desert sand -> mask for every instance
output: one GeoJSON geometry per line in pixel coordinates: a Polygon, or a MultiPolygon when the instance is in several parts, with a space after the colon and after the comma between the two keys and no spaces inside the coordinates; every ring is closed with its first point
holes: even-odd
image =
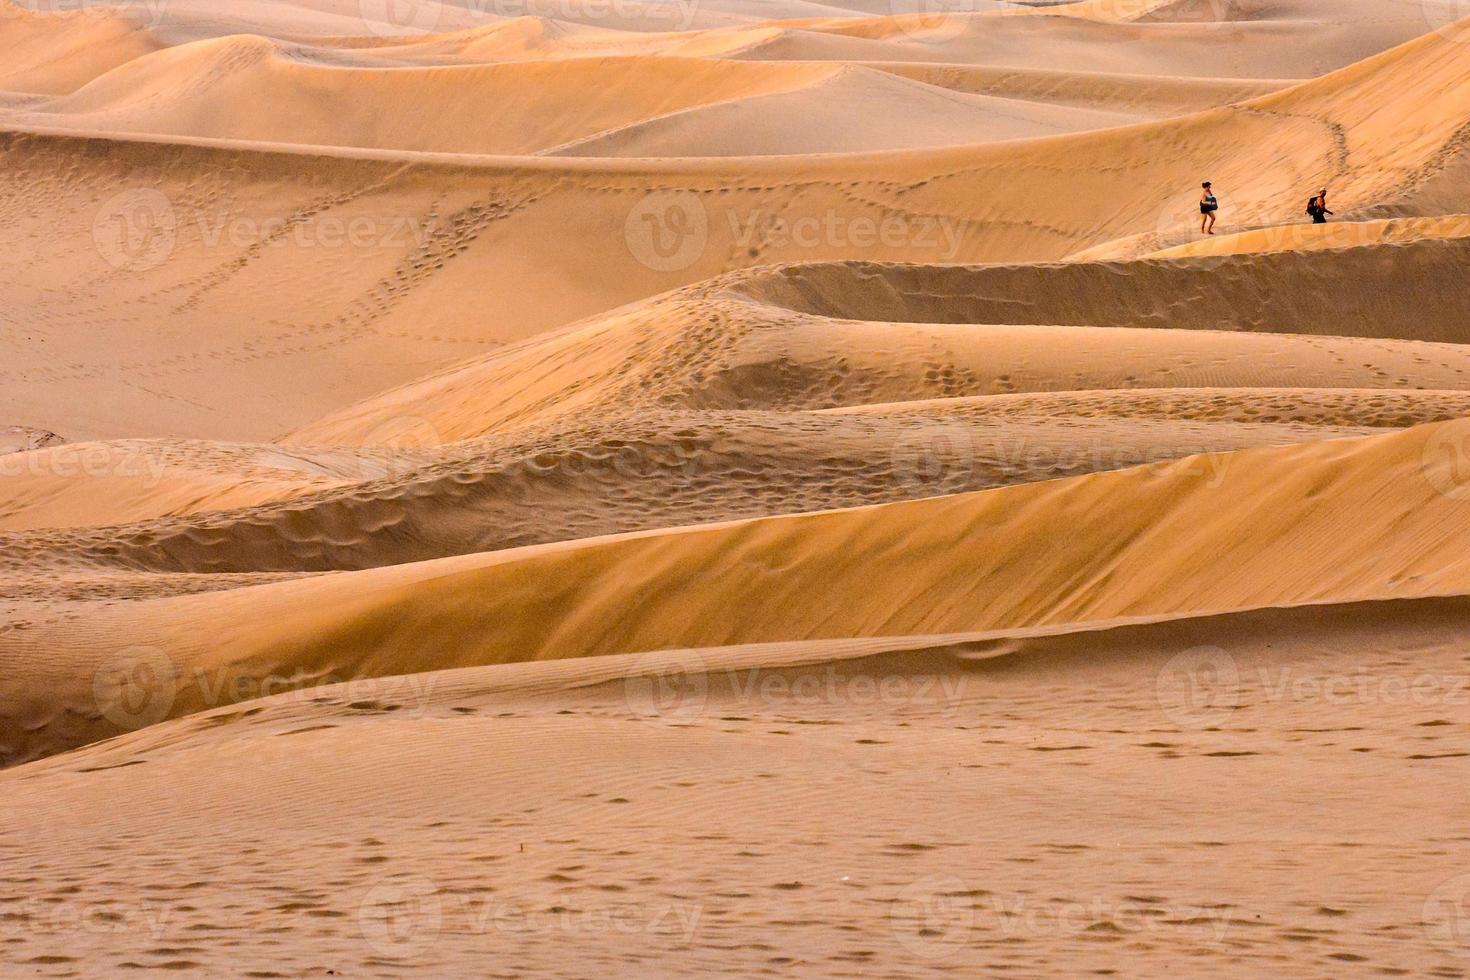
{"type": "Polygon", "coordinates": [[[764,0],[229,0],[0,3],[0,813],[0,977],[180,976],[1464,976],[1470,968],[1470,302],[1470,7],[1456,0],[1084,0],[1068,3],[764,0]],[[1214,235],[1201,235],[1197,200],[1207,178],[1222,202],[1214,235]],[[1324,184],[1333,216],[1312,225],[1303,205],[1324,184]]]}

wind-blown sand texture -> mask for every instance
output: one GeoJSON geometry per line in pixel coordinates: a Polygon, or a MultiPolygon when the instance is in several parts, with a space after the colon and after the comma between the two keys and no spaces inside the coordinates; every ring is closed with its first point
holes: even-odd
{"type": "Polygon", "coordinates": [[[39,7],[0,3],[0,809],[0,976],[813,976],[1463,976],[1470,965],[1470,301],[1470,8],[1455,0],[1132,0],[954,5],[793,0],[526,0],[520,3],[156,0],[39,7]],[[1200,235],[1197,200],[1207,178],[1221,198],[1216,234],[1200,235]],[[1333,219],[1312,226],[1303,205],[1325,183],[1333,219]]]}

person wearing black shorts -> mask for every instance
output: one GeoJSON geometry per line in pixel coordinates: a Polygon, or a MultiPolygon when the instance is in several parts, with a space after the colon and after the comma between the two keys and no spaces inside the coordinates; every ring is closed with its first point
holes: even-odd
{"type": "Polygon", "coordinates": [[[1203,191],[1200,201],[1201,223],[1201,234],[1214,234],[1213,228],[1216,220],[1216,212],[1218,208],[1218,201],[1212,190],[1211,181],[1204,181],[1202,185],[1203,191]]]}

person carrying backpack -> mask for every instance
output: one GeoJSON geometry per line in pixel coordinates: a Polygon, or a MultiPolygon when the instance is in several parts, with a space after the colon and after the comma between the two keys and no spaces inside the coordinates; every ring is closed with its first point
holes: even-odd
{"type": "Polygon", "coordinates": [[[1327,188],[1323,187],[1314,198],[1313,196],[1309,201],[1305,212],[1312,217],[1314,224],[1326,223],[1326,215],[1333,214],[1326,206],[1327,188]]]}
{"type": "Polygon", "coordinates": [[[1214,234],[1213,228],[1216,220],[1216,212],[1218,208],[1218,201],[1212,190],[1210,181],[1204,181],[1202,185],[1203,191],[1200,201],[1201,223],[1201,234],[1214,234]]]}

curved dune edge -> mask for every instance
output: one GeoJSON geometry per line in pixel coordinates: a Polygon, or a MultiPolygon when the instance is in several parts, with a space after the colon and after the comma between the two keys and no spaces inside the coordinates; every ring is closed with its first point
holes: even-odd
{"type": "Polygon", "coordinates": [[[29,102],[8,121],[13,125],[273,144],[479,155],[672,156],[737,156],[829,153],[991,142],[1130,124],[1148,116],[1129,107],[1134,98],[1145,108],[1195,102],[1212,105],[1279,88],[1278,84],[1205,80],[1192,84],[1161,79],[1037,73],[1029,79],[982,68],[713,60],[660,54],[480,64],[392,65],[312,63],[298,47],[256,35],[195,41],[136,59],[63,96],[29,102]],[[875,103],[903,103],[903,117],[872,133],[860,126],[875,103]],[[399,110],[407,105],[435,105],[434,114],[399,110]]]}
{"type": "Polygon", "coordinates": [[[1207,452],[1366,434],[1470,415],[1470,390],[1243,388],[1127,388],[911,399],[816,410],[651,411],[641,418],[613,415],[430,447],[414,445],[415,426],[376,449],[297,448],[134,441],[82,444],[69,456],[46,452],[0,459],[0,530],[10,534],[0,553],[13,561],[88,557],[100,563],[100,539],[120,566],[165,571],[246,569],[240,563],[268,561],[281,569],[359,567],[629,530],[867,504],[1061,477],[1207,452]],[[610,524],[557,526],[554,514],[584,517],[601,510],[610,524]],[[375,531],[348,545],[334,529],[354,525],[375,531]]]}
{"type": "Polygon", "coordinates": [[[741,693],[730,685],[740,672],[802,673],[805,668],[834,667],[847,675],[892,676],[1072,670],[1081,665],[1152,663],[1201,646],[1224,653],[1264,641],[1319,643],[1336,633],[1358,636],[1430,630],[1462,620],[1470,605],[1470,595],[1452,595],[1275,606],[1228,612],[1129,617],[1091,622],[973,632],[767,642],[453,668],[319,684],[238,701],[228,692],[213,706],[25,765],[24,773],[76,772],[107,763],[208,749],[213,742],[266,738],[309,721],[417,723],[454,716],[453,708],[539,701],[559,707],[602,703],[653,719],[686,722],[706,715],[723,700],[741,693]],[[661,705],[646,683],[660,680],[682,683],[698,702],[686,703],[677,696],[661,705]]]}
{"type": "Polygon", "coordinates": [[[1458,291],[1470,241],[1430,240],[1397,247],[1389,264],[1382,249],[1248,255],[1217,268],[1207,259],[987,267],[827,263],[759,268],[696,284],[499,350],[333,412],[280,438],[288,447],[388,445],[407,422],[430,428],[442,442],[503,433],[555,420],[632,409],[830,409],[879,402],[1077,389],[1178,387],[1460,389],[1467,383],[1467,332],[1458,291]]]}
{"type": "Polygon", "coordinates": [[[35,344],[13,352],[14,390],[29,414],[11,421],[55,429],[78,439],[136,434],[264,440],[368,396],[479,354],[690,283],[760,264],[844,260],[938,263],[1053,261],[1110,242],[1120,254],[1146,254],[1188,239],[1201,169],[1242,197],[1237,206],[1269,224],[1300,212],[1299,183],[1332,178],[1343,214],[1432,203],[1454,212],[1470,211],[1465,182],[1454,178],[1467,156],[1462,121],[1470,101],[1470,45],[1433,33],[1332,75],[1239,105],[1089,134],[925,150],[762,158],[599,160],[406,154],[345,148],[322,152],[229,141],[41,135],[11,131],[4,135],[18,236],[39,236],[26,270],[46,299],[41,336],[60,338],[51,323],[65,317],[84,335],[106,332],[134,353],[120,366],[76,345],[35,344]],[[96,223],[121,193],[158,207],[160,193],[180,220],[165,263],[135,273],[110,265],[96,223]],[[705,218],[703,239],[669,266],[642,246],[639,208],[673,203],[705,218]],[[1413,77],[1432,95],[1415,114],[1370,111],[1401,77],[1413,77]],[[383,248],[316,248],[314,235],[355,222],[381,231],[383,248]],[[821,222],[840,214],[843,230],[809,239],[763,235],[768,220],[821,222]],[[212,233],[238,219],[250,229],[292,228],[269,245],[212,233]],[[167,400],[113,372],[118,369],[167,380],[176,396],[167,400]],[[323,378],[316,359],[327,354],[364,368],[323,378]],[[566,262],[567,254],[598,254],[597,270],[566,262]],[[239,376],[238,397],[222,398],[220,378],[239,376]],[[1331,134],[1351,132],[1345,159],[1331,134]],[[44,230],[27,215],[49,207],[44,230]],[[873,229],[871,239],[853,240],[851,228],[873,229]],[[325,287],[303,290],[303,275],[325,287]]]}
{"type": "MultiPolygon", "coordinates": [[[[803,415],[772,413],[678,414],[644,422],[623,418],[574,430],[545,429],[521,441],[463,443],[394,476],[333,485],[247,481],[239,495],[252,499],[278,487],[273,498],[242,507],[210,509],[237,497],[193,496],[209,483],[172,478],[159,484],[145,478],[35,481],[53,492],[4,516],[0,596],[20,598],[103,596],[161,597],[181,584],[193,591],[195,576],[342,571],[628,532],[884,503],[1074,476],[1211,452],[1374,434],[1403,425],[1470,414],[1469,394],[1452,392],[1387,411],[1384,426],[1326,420],[1272,422],[1023,415],[997,417],[960,408],[948,417],[922,405],[912,412],[803,415]],[[77,513],[99,520],[78,526],[77,513]]],[[[1282,404],[1279,394],[1262,398],[1264,414],[1282,404]]]]}
{"type": "Polygon", "coordinates": [[[584,540],[310,578],[211,594],[91,608],[84,631],[69,617],[34,608],[29,627],[5,639],[4,656],[13,684],[3,730],[12,762],[116,734],[98,707],[94,681],[123,665],[182,680],[166,714],[187,714],[206,703],[195,672],[229,683],[269,677],[311,680],[404,674],[452,667],[671,648],[846,637],[962,632],[1295,604],[1453,594],[1470,591],[1470,560],[1457,545],[1470,517],[1458,447],[1469,423],[1456,420],[1382,436],[1191,457],[1166,464],[975,493],[861,508],[584,540]]]}
{"type": "Polygon", "coordinates": [[[107,7],[59,9],[44,15],[11,0],[0,0],[0,43],[6,51],[6,63],[0,66],[0,91],[47,96],[67,93],[106,73],[163,49],[166,45],[154,33],[107,7]]]}
{"type": "Polygon", "coordinates": [[[347,477],[370,478],[376,463],[370,456],[352,467],[330,453],[294,453],[279,447],[143,440],[118,440],[109,442],[82,442],[0,456],[0,533],[35,527],[77,527],[114,524],[156,516],[246,507],[347,485],[347,477]]]}
{"type": "Polygon", "coordinates": [[[1289,251],[1298,252],[1410,243],[1424,240],[1470,238],[1470,215],[1445,215],[1417,218],[1382,219],[1370,221],[1282,225],[1214,237],[1151,253],[1145,258],[1168,259],[1289,251]]]}

